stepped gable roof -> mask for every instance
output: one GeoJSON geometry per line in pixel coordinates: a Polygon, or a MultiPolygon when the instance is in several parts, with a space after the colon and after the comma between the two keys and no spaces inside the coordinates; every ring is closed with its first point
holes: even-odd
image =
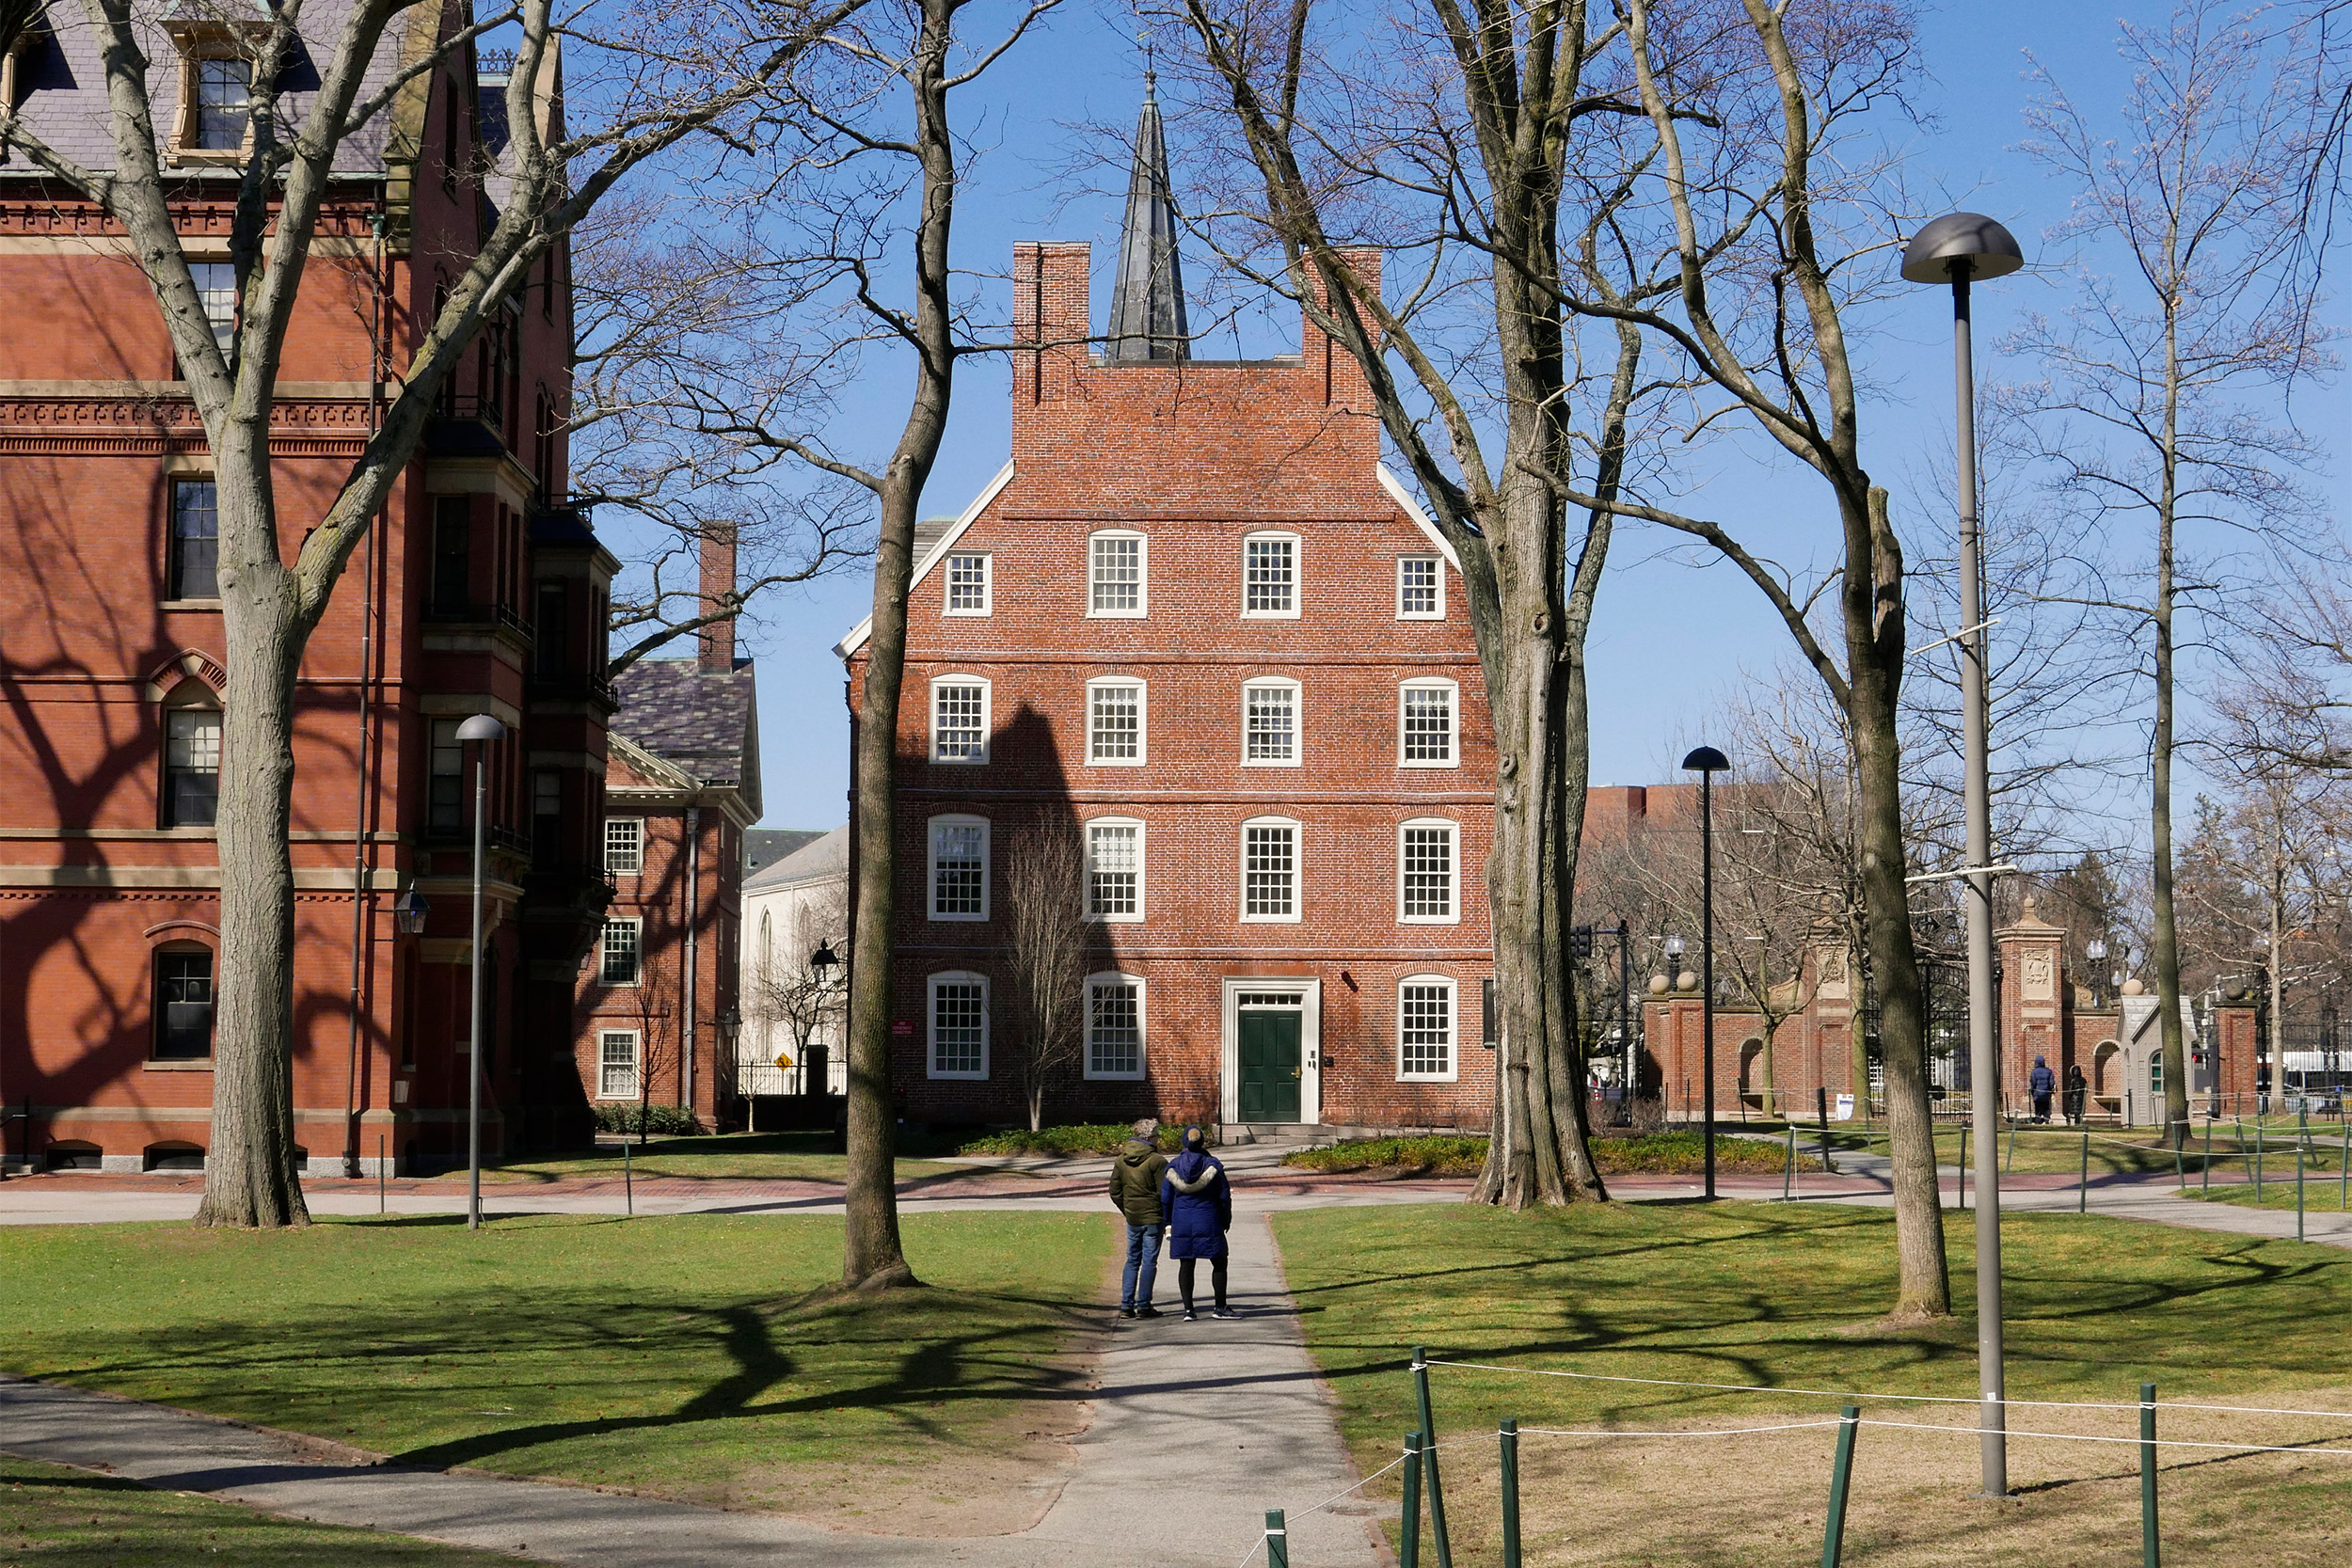
{"type": "Polygon", "coordinates": [[[611,731],[702,783],[736,786],[755,814],[760,809],[754,660],[739,657],[728,671],[705,671],[696,658],[640,659],[613,681],[619,705],[611,721],[611,731]]]}
{"type": "Polygon", "coordinates": [[[778,890],[808,883],[847,878],[849,868],[850,834],[846,824],[828,832],[812,836],[810,842],[770,864],[746,880],[742,891],[747,894],[778,890]]]}

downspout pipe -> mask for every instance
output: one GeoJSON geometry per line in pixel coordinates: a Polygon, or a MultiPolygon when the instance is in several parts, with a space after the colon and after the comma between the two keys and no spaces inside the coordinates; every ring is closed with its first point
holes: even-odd
{"type": "Polygon", "coordinates": [[[691,1116],[694,1108],[693,1077],[697,1035],[698,927],[699,924],[700,805],[691,804],[686,808],[684,850],[688,858],[687,902],[685,932],[685,966],[680,1073],[681,1103],[691,1116]]]}
{"type": "MultiPolygon", "coordinates": [[[[372,913],[370,833],[373,776],[371,709],[378,536],[389,509],[381,509],[370,522],[366,544],[358,659],[358,770],[354,835],[354,916],[348,1005],[350,1017],[346,1085],[345,1144],[342,1164],[346,1180],[360,1176],[360,1078],[363,988],[372,913]]],[[[379,211],[370,218],[374,252],[369,429],[372,437],[382,428],[384,382],[389,357],[384,341],[385,301],[387,290],[385,237],[387,223],[379,197],[379,211]]]]}

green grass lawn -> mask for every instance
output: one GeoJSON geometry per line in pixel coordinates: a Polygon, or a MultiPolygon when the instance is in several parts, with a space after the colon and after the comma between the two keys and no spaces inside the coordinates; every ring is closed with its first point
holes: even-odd
{"type": "MultiPolygon", "coordinates": [[[[1486,1137],[1420,1136],[1351,1140],[1285,1155],[1284,1166],[1326,1173],[1376,1172],[1402,1177],[1473,1177],[1482,1169],[1488,1147],[1486,1137]]],[[[1590,1143],[1595,1162],[1604,1177],[1627,1174],[1700,1174],[1705,1170],[1704,1138],[1696,1132],[1669,1131],[1638,1135],[1597,1137],[1590,1143]]],[[[1786,1147],[1747,1138],[1718,1136],[1718,1171],[1782,1175],[1788,1164],[1786,1147]]],[[[1817,1143],[1809,1153],[1801,1140],[1794,1164],[1799,1171],[1820,1171],[1817,1143]]]]}
{"type": "MultiPolygon", "coordinates": [[[[1893,1299],[1893,1216],[1883,1210],[1738,1204],[1601,1206],[1520,1214],[1461,1206],[1319,1210],[1280,1214],[1274,1223],[1311,1349],[1338,1395],[1342,1431],[1367,1473],[1392,1459],[1414,1419],[1406,1364],[1417,1342],[1437,1357],[1665,1380],[1974,1397],[1974,1322],[1898,1330],[1873,1322],[1893,1299]]],[[[2004,1227],[2009,1388],[2012,1397],[2129,1402],[2146,1378],[2168,1399],[2232,1397],[2352,1384],[2352,1337],[2312,1329],[2352,1313],[2352,1257],[2333,1249],[2074,1216],[2011,1215],[2004,1227]]],[[[1782,1437],[1578,1448],[1526,1439],[1534,1524],[1534,1562],[1793,1564],[1818,1554],[1829,1436],[1805,1431],[1782,1437]],[[1596,1496],[1639,1496],[1638,1507],[1594,1509],[1596,1496]]],[[[1440,1437],[1461,1443],[1447,1486],[1461,1477],[1464,1540],[1491,1545],[1494,1426],[1505,1415],[1529,1427],[1738,1425],[1836,1409],[1835,1398],[1737,1394],[1438,1369],[1432,1374],[1440,1437]]],[[[1977,1547],[1962,1496],[1975,1481],[1973,1440],[1936,1437],[1926,1472],[1896,1465],[1900,1434],[1868,1431],[1849,1563],[2131,1560],[2137,1492],[2115,1481],[2116,1538],[2080,1557],[2029,1538],[1977,1547]],[[1916,1521],[1958,1507],[1940,1542],[1908,1541],[1916,1521]]],[[[2131,1449],[2046,1443],[2012,1461],[2051,1530],[2074,1528],[2106,1477],[2129,1477],[2131,1449]]],[[[2184,1469],[2181,1528],[2207,1504],[2216,1522],[2198,1544],[2255,1545],[2285,1517],[2249,1510],[2254,1465],[2184,1469]]],[[[2349,1461],[2296,1461],[2322,1472],[2290,1510],[2314,1540],[2333,1529],[2349,1461]]],[[[1945,1215],[1956,1297],[1972,1291],[1973,1217],[1945,1215]]],[[[2343,1561],[2342,1548],[2315,1545],[2247,1561],[2343,1561]]],[[[2352,1415],[2326,1435],[2352,1438],[2352,1415]]],[[[1912,1406],[1872,1413],[1924,1419],[1912,1406]]],[[[2133,1417],[2106,1418],[2122,1433],[2133,1417]]]]}
{"type": "Polygon", "coordinates": [[[515,1557],[451,1547],[400,1536],[287,1520],[242,1506],[184,1494],[151,1491],[128,1480],[0,1456],[0,1563],[36,1568],[173,1568],[216,1556],[242,1568],[483,1568],[516,1562],[515,1557]]]}
{"type": "Polygon", "coordinates": [[[457,1465],[790,1512],[886,1507],[894,1478],[943,1500],[962,1486],[1013,1485],[1084,1396],[1082,1370],[1065,1354],[1100,1303],[1116,1231],[1108,1214],[913,1215],[903,1222],[909,1259],[931,1288],[840,1299],[810,1296],[838,1276],[842,1221],[828,1217],[501,1218],[477,1234],[440,1217],[322,1224],[299,1232],[255,1234],[166,1226],[22,1227],[0,1231],[0,1365],[9,1370],[329,1437],[423,1465],[457,1465]],[[860,1488],[847,1497],[828,1483],[853,1473],[860,1488]]]}
{"type": "MultiPolygon", "coordinates": [[[[636,1175],[693,1180],[800,1180],[841,1183],[845,1179],[845,1157],[834,1151],[831,1133],[818,1132],[651,1138],[644,1147],[629,1146],[626,1157],[636,1175]]],[[[579,1178],[622,1179],[625,1150],[618,1144],[599,1144],[594,1149],[554,1158],[529,1158],[485,1168],[485,1180],[516,1182],[542,1182],[579,1178]]],[[[900,1180],[930,1180],[992,1174],[984,1168],[914,1158],[900,1158],[896,1166],[900,1180]]],[[[450,1180],[463,1180],[463,1170],[447,1174],[450,1180]]]]}

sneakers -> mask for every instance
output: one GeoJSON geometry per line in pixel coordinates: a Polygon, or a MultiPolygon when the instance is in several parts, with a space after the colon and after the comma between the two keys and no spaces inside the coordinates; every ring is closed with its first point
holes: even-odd
{"type": "Polygon", "coordinates": [[[1140,1319],[1155,1319],[1165,1316],[1153,1307],[1147,1304],[1136,1308],[1132,1315],[1140,1319]]]}
{"type": "Polygon", "coordinates": [[[1220,1305],[1212,1309],[1211,1316],[1216,1319],[1234,1319],[1238,1317],[1238,1313],[1230,1307],[1220,1305]]]}
{"type": "Polygon", "coordinates": [[[1188,1306],[1182,1313],[1182,1321],[1191,1323],[1197,1321],[1197,1313],[1188,1306]]]}
{"type": "Polygon", "coordinates": [[[1137,1315],[1134,1307],[1121,1307],[1119,1314],[1121,1319],[1133,1319],[1137,1315]]]}

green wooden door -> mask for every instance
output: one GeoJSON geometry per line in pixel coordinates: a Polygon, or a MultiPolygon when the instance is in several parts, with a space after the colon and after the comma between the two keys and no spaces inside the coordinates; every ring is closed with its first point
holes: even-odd
{"type": "Polygon", "coordinates": [[[1245,1122],[1295,1122],[1300,1121],[1303,1014],[1290,1009],[1242,1010],[1238,1017],[1238,1096],[1240,1119],[1245,1122]]]}

